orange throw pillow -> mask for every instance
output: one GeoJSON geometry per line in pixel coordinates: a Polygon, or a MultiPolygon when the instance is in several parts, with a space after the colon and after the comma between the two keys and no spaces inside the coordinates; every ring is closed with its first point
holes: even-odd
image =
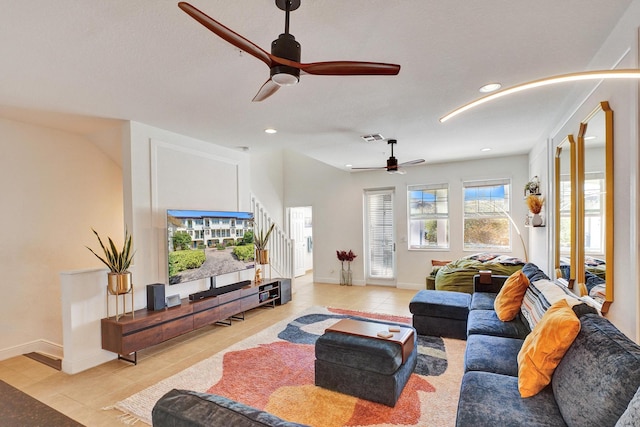
{"type": "Polygon", "coordinates": [[[520,310],[521,305],[526,291],[529,285],[529,281],[526,275],[520,270],[515,272],[505,281],[494,302],[494,308],[498,317],[502,321],[510,321],[514,319],[520,310]]]}
{"type": "Polygon", "coordinates": [[[575,339],[580,330],[580,321],[565,299],[553,304],[545,313],[540,321],[526,338],[517,358],[518,364],[518,388],[522,398],[534,396],[550,383],[554,371],[564,355],[575,339]]]}

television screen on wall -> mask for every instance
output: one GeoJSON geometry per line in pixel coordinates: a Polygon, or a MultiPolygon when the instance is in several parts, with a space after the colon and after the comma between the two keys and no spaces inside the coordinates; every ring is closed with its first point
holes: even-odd
{"type": "Polygon", "coordinates": [[[207,211],[197,210],[167,210],[167,256],[169,285],[204,279],[255,268],[253,236],[254,218],[253,212],[207,211]]]}

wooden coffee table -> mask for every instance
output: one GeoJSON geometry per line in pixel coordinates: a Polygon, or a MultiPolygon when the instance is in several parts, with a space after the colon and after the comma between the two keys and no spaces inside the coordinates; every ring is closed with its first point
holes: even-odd
{"type": "Polygon", "coordinates": [[[330,327],[325,330],[325,332],[335,332],[394,342],[401,346],[402,352],[402,363],[405,363],[414,348],[414,332],[413,328],[400,326],[393,324],[387,324],[350,319],[342,319],[330,327]],[[381,331],[392,335],[389,337],[383,337],[378,335],[381,331]],[[389,327],[397,327],[401,331],[389,331],[389,327]]]}

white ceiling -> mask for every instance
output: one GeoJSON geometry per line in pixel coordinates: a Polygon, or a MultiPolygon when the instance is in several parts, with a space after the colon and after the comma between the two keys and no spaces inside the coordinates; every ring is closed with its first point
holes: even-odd
{"type": "MultiPolygon", "coordinates": [[[[403,66],[398,76],[302,76],[298,86],[284,88],[260,104],[250,101],[270,74],[266,64],[226,43],[180,10],[174,0],[0,0],[0,116],[88,134],[114,125],[113,119],[133,120],[228,147],[249,147],[251,152],[288,147],[334,166],[383,166],[390,153],[385,142],[365,143],[359,136],[374,133],[399,140],[394,153],[401,162],[423,157],[428,163],[529,152],[534,142],[543,140],[566,111],[567,97],[581,83],[545,88],[487,104],[442,124],[437,119],[455,108],[480,96],[479,86],[497,80],[506,87],[545,76],[584,70],[632,0],[480,0],[301,0],[301,7],[291,14],[290,31],[302,45],[302,62],[349,60],[397,63],[403,66]],[[269,126],[279,130],[271,136],[262,131],[269,126]]],[[[271,42],[284,30],[284,14],[272,0],[190,0],[193,5],[269,52],[271,42]]]]}

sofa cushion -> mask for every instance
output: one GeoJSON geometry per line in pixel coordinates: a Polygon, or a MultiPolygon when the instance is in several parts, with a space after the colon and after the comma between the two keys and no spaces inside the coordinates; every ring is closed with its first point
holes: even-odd
{"type": "Polygon", "coordinates": [[[232,426],[237,427],[263,427],[267,426],[278,427],[302,427],[303,425],[286,421],[276,416],[221,396],[184,390],[173,389],[158,400],[152,410],[152,420],[153,426],[190,427],[232,426]]]}
{"type": "Polygon", "coordinates": [[[552,305],[546,312],[541,320],[526,338],[517,357],[518,365],[518,386],[521,396],[525,398],[535,395],[550,383],[552,374],[567,350],[574,340],[580,329],[580,322],[576,315],[565,300],[560,300],[552,305]]]}
{"type": "Polygon", "coordinates": [[[467,331],[467,336],[475,334],[498,336],[523,339],[529,334],[530,330],[528,326],[523,320],[521,316],[517,316],[514,320],[507,322],[503,322],[499,320],[494,310],[473,310],[469,312],[467,331]]]}
{"type": "Polygon", "coordinates": [[[541,270],[539,268],[536,264],[530,263],[523,265],[522,272],[526,275],[530,282],[533,282],[539,280],[550,280],[550,278],[541,270]]]}
{"type": "Polygon", "coordinates": [[[414,314],[451,319],[466,320],[469,312],[469,308],[471,300],[471,295],[460,292],[432,290],[421,290],[411,300],[409,306],[410,312],[414,314]]]}
{"type": "Polygon", "coordinates": [[[483,292],[475,292],[472,296],[470,310],[494,310],[494,303],[497,293],[483,292]]]}
{"type": "Polygon", "coordinates": [[[494,308],[499,319],[503,321],[509,321],[514,319],[519,312],[526,291],[529,284],[529,280],[520,270],[512,274],[505,282],[498,294],[494,302],[494,308]]]}
{"type": "Polygon", "coordinates": [[[516,377],[486,372],[471,371],[464,374],[461,387],[457,413],[456,426],[460,427],[493,426],[561,427],[566,425],[555,401],[551,387],[547,387],[543,391],[528,399],[522,399],[519,394],[516,377]]]}
{"type": "MultiPolygon", "coordinates": [[[[315,355],[317,359],[343,366],[347,366],[365,371],[375,372],[385,375],[393,375],[403,363],[402,348],[399,344],[382,339],[372,338],[338,332],[328,331],[318,338],[315,345],[315,355]]],[[[413,338],[415,341],[416,333],[413,338]]]]}
{"type": "Polygon", "coordinates": [[[579,298],[564,286],[548,280],[538,280],[530,283],[526,291],[521,307],[521,311],[528,324],[531,331],[539,321],[550,306],[559,300],[564,299],[568,301],[570,306],[578,304],[583,302],[579,298]]]}
{"type": "Polygon", "coordinates": [[[640,383],[640,347],[621,332],[605,318],[595,314],[586,314],[580,318],[581,329],[573,343],[556,369],[552,378],[552,385],[561,413],[569,426],[613,426],[622,415],[636,392],[640,383]]]}
{"type": "Polygon", "coordinates": [[[464,358],[464,364],[465,372],[470,371],[478,371],[491,372],[505,375],[516,376],[518,375],[517,355],[521,348],[524,340],[515,338],[498,337],[486,335],[479,335],[475,334],[468,337],[464,358]]]}

